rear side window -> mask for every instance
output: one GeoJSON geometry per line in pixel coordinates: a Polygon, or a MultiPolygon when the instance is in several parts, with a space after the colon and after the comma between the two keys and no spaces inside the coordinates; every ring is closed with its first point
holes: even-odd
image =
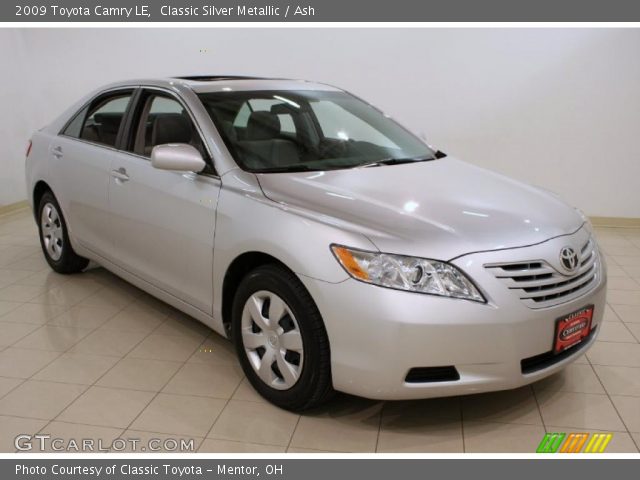
{"type": "MultiPolygon", "coordinates": [[[[118,133],[132,95],[131,91],[124,93],[120,93],[100,98],[93,102],[89,107],[78,138],[92,142],[115,147],[118,133]]],[[[68,128],[70,128],[76,119],[70,123],[68,128]]]]}

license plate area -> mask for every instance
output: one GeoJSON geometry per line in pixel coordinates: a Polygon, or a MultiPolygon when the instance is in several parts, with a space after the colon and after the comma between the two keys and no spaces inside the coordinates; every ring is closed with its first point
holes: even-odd
{"type": "Polygon", "coordinates": [[[553,351],[556,355],[580,343],[588,336],[591,330],[594,309],[594,305],[588,305],[574,312],[557,319],[555,323],[555,331],[553,347],[553,351]]]}

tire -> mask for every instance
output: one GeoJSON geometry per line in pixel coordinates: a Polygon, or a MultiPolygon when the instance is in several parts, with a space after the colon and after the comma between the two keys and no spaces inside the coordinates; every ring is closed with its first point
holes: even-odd
{"type": "Polygon", "coordinates": [[[264,265],[250,272],[241,282],[236,292],[232,308],[232,337],[244,373],[255,389],[266,399],[280,408],[298,412],[310,409],[328,401],[334,392],[331,384],[330,351],[328,337],[320,314],[312,298],[300,281],[293,273],[278,265],[264,265]]]}
{"type": "Polygon", "coordinates": [[[87,267],[89,260],[76,254],[71,245],[68,234],[67,226],[60,207],[55,197],[52,192],[48,191],[44,193],[39,202],[37,219],[41,246],[47,262],[54,271],[61,274],[68,274],[80,272],[87,267]]]}

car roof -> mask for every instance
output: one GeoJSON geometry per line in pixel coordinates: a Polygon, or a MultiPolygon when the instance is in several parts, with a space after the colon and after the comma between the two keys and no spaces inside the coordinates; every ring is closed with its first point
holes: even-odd
{"type": "Polygon", "coordinates": [[[187,75],[164,78],[140,79],[124,81],[113,83],[109,87],[140,85],[174,88],[179,85],[190,89],[197,93],[203,93],[225,91],[274,90],[312,90],[339,91],[338,88],[325,84],[303,80],[233,75],[187,75]]]}

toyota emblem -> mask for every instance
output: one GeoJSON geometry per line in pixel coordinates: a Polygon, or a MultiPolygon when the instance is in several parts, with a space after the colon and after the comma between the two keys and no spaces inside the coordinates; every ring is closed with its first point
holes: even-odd
{"type": "Polygon", "coordinates": [[[578,268],[579,261],[578,256],[576,252],[571,246],[566,246],[561,249],[560,254],[560,261],[562,265],[567,272],[572,273],[578,268]]]}

